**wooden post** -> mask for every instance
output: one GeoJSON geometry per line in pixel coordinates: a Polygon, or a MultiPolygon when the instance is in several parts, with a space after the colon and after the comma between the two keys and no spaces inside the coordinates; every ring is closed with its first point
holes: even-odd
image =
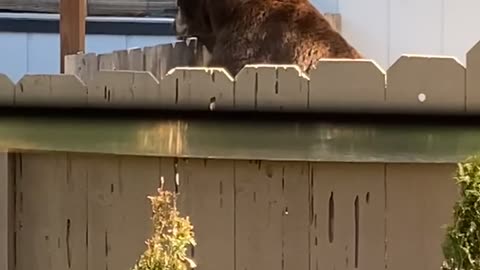
{"type": "Polygon", "coordinates": [[[64,73],[64,67],[65,55],[76,54],[79,52],[84,52],[85,48],[85,44],[86,12],[87,8],[86,4],[86,0],[60,0],[60,34],[61,60],[60,58],[61,73],[64,73]]]}

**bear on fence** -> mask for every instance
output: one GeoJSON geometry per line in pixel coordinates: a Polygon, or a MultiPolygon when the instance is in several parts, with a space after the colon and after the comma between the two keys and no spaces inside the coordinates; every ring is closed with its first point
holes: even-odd
{"type": "Polygon", "coordinates": [[[322,58],[344,58],[355,59],[362,58],[361,54],[354,48],[336,31],[332,27],[322,14],[307,0],[177,0],[178,11],[175,23],[176,35],[180,37],[196,36],[212,55],[208,66],[215,67],[223,67],[234,76],[247,64],[296,64],[306,73],[322,58]]]}

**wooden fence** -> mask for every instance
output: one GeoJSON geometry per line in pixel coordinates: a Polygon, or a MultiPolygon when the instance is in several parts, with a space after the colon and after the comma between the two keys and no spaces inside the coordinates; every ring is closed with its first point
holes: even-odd
{"type": "Polygon", "coordinates": [[[190,252],[201,270],[247,269],[252,270],[276,269],[295,270],[301,269],[438,270],[442,260],[441,245],[444,235],[443,225],[449,223],[456,191],[452,177],[455,168],[453,164],[344,163],[190,159],[184,159],[65,153],[17,153],[15,176],[15,270],[71,270],[129,269],[144,250],[144,242],[151,233],[150,206],[146,196],[154,194],[163,175],[170,190],[180,191],[180,213],[190,216],[194,225],[198,246],[190,252]]]}
{"type": "MultiPolygon", "coordinates": [[[[453,163],[397,163],[386,159],[381,162],[363,162],[289,161],[286,154],[273,161],[261,160],[209,159],[211,153],[206,152],[196,157],[151,157],[114,154],[87,154],[78,152],[15,153],[0,174],[0,202],[7,201],[8,207],[0,207],[0,215],[8,217],[0,224],[0,255],[8,259],[9,270],[128,269],[143,250],[143,242],[151,232],[149,220],[150,210],[146,196],[155,193],[160,177],[165,177],[171,189],[180,191],[181,212],[191,216],[199,244],[191,253],[199,265],[199,270],[329,269],[408,270],[438,270],[442,258],[440,245],[444,235],[443,225],[450,222],[456,191],[452,178],[455,168],[453,163]]],[[[480,44],[468,51],[466,68],[451,57],[404,55],[384,73],[372,60],[324,60],[309,74],[303,74],[296,66],[249,65],[235,79],[221,69],[200,67],[204,59],[202,46],[188,42],[105,54],[69,56],[69,75],[26,75],[15,85],[5,76],[0,76],[0,105],[16,107],[31,106],[60,107],[149,108],[177,110],[193,109],[197,110],[286,111],[316,112],[323,111],[346,112],[468,114],[477,113],[480,107],[480,44]]],[[[112,135],[111,144],[119,143],[119,138],[112,135]]]]}
{"type": "Polygon", "coordinates": [[[385,72],[371,59],[352,60],[324,59],[308,74],[304,74],[295,65],[247,65],[234,79],[221,68],[201,68],[204,58],[204,49],[195,42],[188,43],[179,41],[174,46],[170,44],[115,52],[111,54],[96,55],[92,54],[67,56],[67,75],[45,75],[33,74],[25,75],[16,85],[4,75],[0,75],[0,104],[10,106],[26,106],[35,105],[51,107],[120,107],[169,109],[268,111],[330,112],[427,113],[467,114],[480,112],[480,94],[477,90],[480,85],[480,45],[475,46],[468,52],[466,68],[453,57],[410,55],[403,55],[385,72]]]}

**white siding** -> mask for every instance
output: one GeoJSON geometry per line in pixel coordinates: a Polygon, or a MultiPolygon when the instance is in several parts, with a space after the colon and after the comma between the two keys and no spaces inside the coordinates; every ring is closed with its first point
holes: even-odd
{"type": "Polygon", "coordinates": [[[463,0],[459,1],[449,0],[444,0],[445,3],[444,8],[445,15],[444,16],[444,31],[443,40],[444,54],[457,56],[461,62],[465,63],[465,55],[468,50],[480,40],[480,34],[479,30],[480,22],[480,18],[479,14],[480,8],[480,1],[476,0],[463,0]]]}
{"type": "Polygon", "coordinates": [[[422,54],[442,54],[443,40],[443,1],[439,0],[390,0],[390,27],[389,31],[390,41],[389,40],[390,48],[389,63],[391,64],[399,58],[401,54],[409,53],[422,54]]]}
{"type": "Polygon", "coordinates": [[[372,58],[383,67],[388,65],[389,35],[389,26],[388,22],[389,6],[388,0],[339,0],[339,10],[342,17],[342,33],[348,41],[360,51],[365,57],[372,58]]]}
{"type": "Polygon", "coordinates": [[[342,27],[344,36],[362,52],[367,57],[373,59],[385,69],[395,62],[402,53],[418,54],[447,55],[455,57],[464,64],[467,51],[480,40],[480,33],[477,29],[480,24],[480,17],[477,13],[480,9],[480,1],[475,0],[364,0],[310,0],[325,12],[335,12],[336,10],[330,7],[335,6],[334,1],[338,3],[338,11],[342,17],[342,27]]]}

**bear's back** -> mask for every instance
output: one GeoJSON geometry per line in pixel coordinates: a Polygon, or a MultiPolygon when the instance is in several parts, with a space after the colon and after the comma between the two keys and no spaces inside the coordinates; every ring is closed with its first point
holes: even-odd
{"type": "Polygon", "coordinates": [[[297,64],[305,73],[322,58],[362,58],[360,54],[337,32],[333,28],[321,13],[307,0],[230,0],[232,4],[238,4],[227,12],[221,12],[211,15],[217,18],[222,24],[217,25],[216,41],[210,66],[222,66],[234,75],[246,64],[297,64]]]}

